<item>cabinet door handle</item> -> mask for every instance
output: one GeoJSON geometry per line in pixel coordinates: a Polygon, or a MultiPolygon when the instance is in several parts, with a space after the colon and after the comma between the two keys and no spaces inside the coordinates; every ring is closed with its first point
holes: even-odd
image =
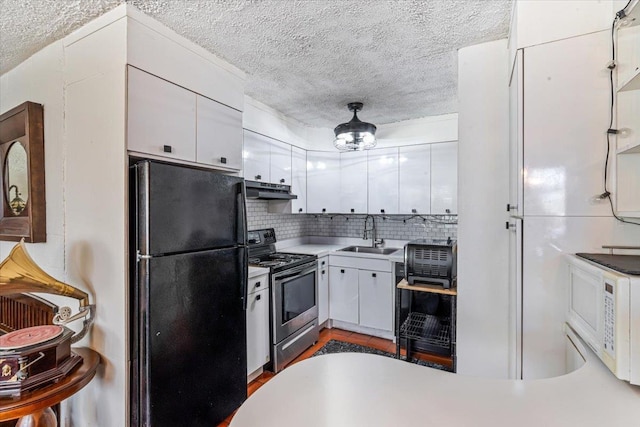
{"type": "Polygon", "coordinates": [[[255,283],[255,287],[258,288],[261,286],[261,282],[259,281],[255,283]]]}
{"type": "Polygon", "coordinates": [[[341,273],[345,273],[345,270],[343,269],[341,269],[341,273]]]}
{"type": "Polygon", "coordinates": [[[413,208],[412,207],[411,212],[415,214],[416,212],[417,214],[417,209],[413,208]]]}
{"type": "Polygon", "coordinates": [[[323,267],[326,263],[326,261],[322,261],[321,264],[323,267]]]}
{"type": "Polygon", "coordinates": [[[385,209],[381,209],[380,211],[383,215],[385,213],[385,209]]]}
{"type": "Polygon", "coordinates": [[[300,207],[298,210],[299,213],[302,213],[303,211],[302,207],[301,209],[300,207]]]}
{"type": "Polygon", "coordinates": [[[261,175],[256,175],[255,178],[257,180],[261,180],[261,175]]]}
{"type": "Polygon", "coordinates": [[[285,179],[283,178],[284,179],[280,179],[280,183],[285,183],[285,179]]]}
{"type": "Polygon", "coordinates": [[[351,208],[350,211],[352,213],[356,212],[355,211],[355,209],[351,208]]]}
{"type": "Polygon", "coordinates": [[[257,295],[255,299],[256,299],[256,301],[262,300],[261,299],[261,295],[257,295]]]}
{"type": "Polygon", "coordinates": [[[372,273],[372,277],[375,278],[377,277],[376,273],[372,273]]]}
{"type": "Polygon", "coordinates": [[[226,164],[227,163],[227,159],[226,157],[222,157],[221,156],[220,161],[222,164],[226,164]]]}
{"type": "Polygon", "coordinates": [[[325,213],[326,212],[326,208],[322,208],[322,212],[325,213]]]}
{"type": "Polygon", "coordinates": [[[168,145],[164,145],[163,147],[163,151],[166,153],[172,153],[172,146],[168,145]]]}
{"type": "Polygon", "coordinates": [[[321,270],[323,271],[320,273],[324,275],[326,272],[325,270],[321,270]]]}

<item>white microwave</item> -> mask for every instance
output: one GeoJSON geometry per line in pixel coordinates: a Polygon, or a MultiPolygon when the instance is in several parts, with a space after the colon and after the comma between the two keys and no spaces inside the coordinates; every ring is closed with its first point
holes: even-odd
{"type": "Polygon", "coordinates": [[[567,322],[591,348],[611,371],[620,379],[628,381],[632,384],[640,385],[640,276],[629,276],[585,260],[575,255],[568,255],[569,277],[567,322]]]}

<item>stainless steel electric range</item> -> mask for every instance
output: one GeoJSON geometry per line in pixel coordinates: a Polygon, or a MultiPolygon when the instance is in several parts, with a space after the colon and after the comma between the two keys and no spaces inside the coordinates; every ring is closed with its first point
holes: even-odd
{"type": "Polygon", "coordinates": [[[278,372],[305,350],[318,341],[318,328],[317,283],[316,277],[317,267],[316,256],[312,255],[293,254],[277,252],[275,248],[276,238],[274,228],[248,231],[249,263],[255,266],[270,268],[270,324],[271,356],[274,372],[278,372]]]}

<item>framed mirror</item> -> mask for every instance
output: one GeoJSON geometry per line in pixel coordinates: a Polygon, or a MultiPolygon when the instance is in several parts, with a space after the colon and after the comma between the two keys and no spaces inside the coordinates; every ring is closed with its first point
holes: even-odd
{"type": "Polygon", "coordinates": [[[46,222],[44,164],[44,130],[42,105],[31,102],[27,102],[0,115],[0,164],[2,168],[0,175],[0,188],[2,192],[2,208],[0,220],[0,240],[17,241],[24,238],[27,243],[46,242],[46,222]]]}

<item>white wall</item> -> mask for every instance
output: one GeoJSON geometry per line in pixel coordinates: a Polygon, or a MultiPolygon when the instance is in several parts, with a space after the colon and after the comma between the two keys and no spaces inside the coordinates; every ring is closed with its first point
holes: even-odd
{"type": "Polygon", "coordinates": [[[505,204],[509,197],[508,172],[508,72],[504,65],[508,57],[506,39],[459,49],[458,57],[459,134],[458,153],[458,278],[459,289],[457,313],[457,372],[464,374],[508,379],[509,357],[509,301],[508,266],[509,232],[505,229],[506,213],[505,204]]]}

